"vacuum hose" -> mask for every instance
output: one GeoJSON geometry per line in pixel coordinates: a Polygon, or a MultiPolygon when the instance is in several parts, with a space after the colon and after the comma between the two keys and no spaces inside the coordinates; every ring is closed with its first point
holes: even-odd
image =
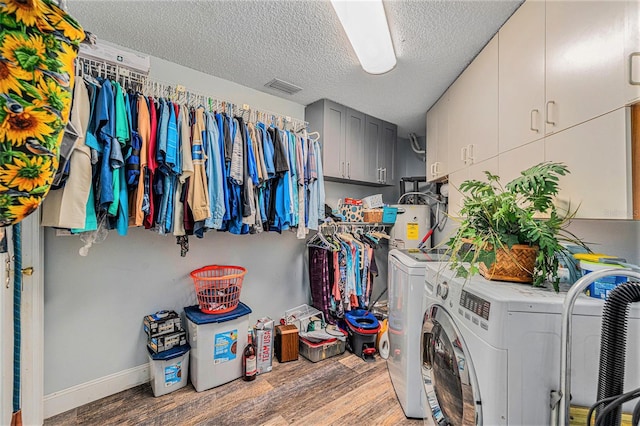
{"type": "MultiPolygon", "coordinates": [[[[629,307],[631,303],[640,301],[640,283],[634,282],[628,282],[619,285],[610,292],[604,305],[603,312],[600,357],[600,364],[597,395],[597,401],[622,394],[624,383],[626,348],[627,324],[629,307]]],[[[618,407],[606,414],[601,423],[599,418],[597,424],[609,426],[620,426],[622,406],[618,404],[618,407]]],[[[606,404],[599,404],[598,412],[604,411],[606,404]]]]}

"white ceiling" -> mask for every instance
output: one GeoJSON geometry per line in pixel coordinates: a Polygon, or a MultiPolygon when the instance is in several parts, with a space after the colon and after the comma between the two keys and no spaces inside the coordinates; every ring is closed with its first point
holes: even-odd
{"type": "Polygon", "coordinates": [[[305,105],[322,98],[330,99],[384,120],[398,124],[400,137],[406,137],[410,131],[424,137],[425,131],[425,113],[470,62],[520,4],[521,0],[475,1],[389,0],[384,1],[398,62],[396,68],[383,75],[369,75],[363,71],[328,0],[298,1],[253,0],[205,1],[110,1],[72,0],[67,3],[70,12],[84,27],[102,39],[305,105]],[[279,78],[304,88],[296,94],[290,95],[263,86],[274,78],[279,78]]]}

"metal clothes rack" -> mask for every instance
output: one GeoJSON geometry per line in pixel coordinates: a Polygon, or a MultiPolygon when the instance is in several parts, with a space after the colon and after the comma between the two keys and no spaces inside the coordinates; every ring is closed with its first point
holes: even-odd
{"type": "Polygon", "coordinates": [[[125,87],[142,92],[146,95],[165,98],[192,106],[203,106],[211,111],[219,111],[224,112],[231,116],[237,116],[251,122],[259,121],[271,124],[281,129],[297,132],[308,129],[307,121],[260,108],[253,108],[248,104],[240,104],[211,95],[189,89],[182,85],[149,78],[148,57],[142,58],[137,55],[107,46],[100,46],[105,52],[123,62],[97,58],[100,54],[87,49],[81,49],[77,61],[82,72],[97,77],[102,77],[117,81],[125,87]],[[128,59],[144,62],[146,60],[148,64],[142,65],[138,63],[128,67],[126,63],[128,59]]]}
{"type": "Polygon", "coordinates": [[[569,418],[571,386],[571,361],[572,337],[572,315],[574,306],[580,294],[592,283],[601,278],[608,276],[623,276],[640,280],[640,273],[629,269],[612,268],[592,272],[584,276],[573,284],[565,297],[562,314],[560,368],[559,389],[551,391],[550,399],[551,409],[551,418],[550,424],[554,426],[569,426],[569,418]]]}
{"type": "Polygon", "coordinates": [[[238,116],[251,122],[259,121],[276,125],[280,128],[286,130],[300,131],[307,128],[308,124],[306,121],[259,108],[253,108],[248,104],[244,104],[240,105],[232,101],[222,99],[212,95],[206,94],[189,89],[182,85],[153,79],[147,79],[143,89],[144,91],[159,97],[164,97],[179,103],[185,103],[192,106],[203,106],[211,111],[215,110],[224,112],[231,116],[238,116]]]}

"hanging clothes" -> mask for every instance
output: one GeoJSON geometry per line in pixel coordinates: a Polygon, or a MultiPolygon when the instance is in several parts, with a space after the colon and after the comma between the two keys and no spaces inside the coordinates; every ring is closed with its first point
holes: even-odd
{"type": "Polygon", "coordinates": [[[368,308],[374,278],[379,274],[375,262],[375,248],[377,244],[377,238],[381,235],[388,237],[385,233],[376,233],[377,237],[368,232],[335,232],[331,235],[323,236],[322,230],[307,241],[309,252],[309,275],[313,304],[318,309],[322,310],[326,318],[331,320],[342,318],[345,312],[358,308],[368,308]]]}

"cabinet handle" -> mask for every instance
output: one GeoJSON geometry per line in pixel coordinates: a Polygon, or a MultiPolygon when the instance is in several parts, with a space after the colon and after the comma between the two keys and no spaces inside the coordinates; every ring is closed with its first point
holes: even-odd
{"type": "Polygon", "coordinates": [[[440,173],[439,170],[439,166],[440,162],[436,162],[432,165],[434,166],[434,176],[438,175],[440,173]]]}
{"type": "Polygon", "coordinates": [[[345,162],[343,162],[345,161],[341,162],[340,172],[343,179],[345,176],[345,162]]]}
{"type": "Polygon", "coordinates": [[[548,101],[546,104],[546,113],[545,122],[548,124],[556,126],[556,122],[549,119],[550,115],[550,105],[555,105],[555,102],[553,101],[548,101]]]}
{"type": "Polygon", "coordinates": [[[468,164],[467,163],[468,145],[461,148],[461,162],[462,160],[464,164],[468,164]]]}
{"type": "Polygon", "coordinates": [[[634,65],[633,67],[635,57],[640,57],[640,52],[634,52],[629,55],[629,84],[634,85],[640,85],[640,81],[636,80],[633,79],[633,75],[634,65]]]}
{"type": "Polygon", "coordinates": [[[435,163],[432,163],[430,166],[429,172],[432,177],[435,175],[434,171],[434,167],[435,163]]]}
{"type": "Polygon", "coordinates": [[[380,171],[382,171],[382,183],[386,183],[386,168],[384,168],[380,171]]]}
{"type": "Polygon", "coordinates": [[[539,129],[535,127],[534,117],[534,113],[538,115],[539,111],[538,109],[532,109],[530,115],[530,130],[535,132],[538,133],[539,131],[539,129]]]}
{"type": "Polygon", "coordinates": [[[350,179],[350,162],[347,162],[347,178],[350,179]]]}
{"type": "Polygon", "coordinates": [[[382,168],[378,168],[377,171],[378,176],[377,177],[377,182],[380,183],[381,183],[382,179],[382,168]]]}
{"type": "Polygon", "coordinates": [[[468,162],[469,164],[473,164],[474,158],[474,145],[476,144],[469,144],[467,147],[467,151],[468,157],[467,155],[468,162]]]}

